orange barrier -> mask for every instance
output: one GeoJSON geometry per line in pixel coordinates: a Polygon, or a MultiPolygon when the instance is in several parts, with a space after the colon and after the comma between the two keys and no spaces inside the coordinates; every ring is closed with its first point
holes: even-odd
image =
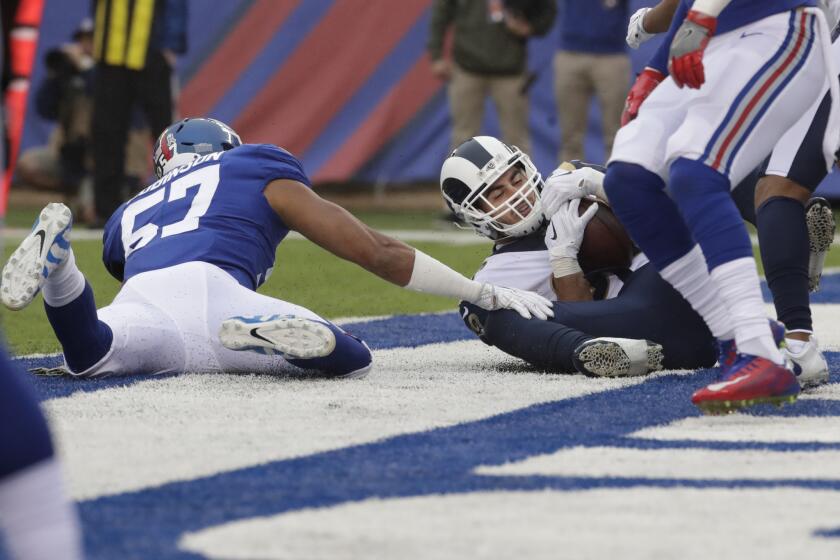
{"type": "Polygon", "coordinates": [[[14,18],[9,43],[10,66],[12,79],[5,93],[4,100],[8,126],[9,160],[0,180],[0,217],[5,217],[9,190],[22,137],[26,104],[29,88],[29,80],[34,64],[37,50],[38,32],[43,12],[44,0],[21,0],[14,18]]]}

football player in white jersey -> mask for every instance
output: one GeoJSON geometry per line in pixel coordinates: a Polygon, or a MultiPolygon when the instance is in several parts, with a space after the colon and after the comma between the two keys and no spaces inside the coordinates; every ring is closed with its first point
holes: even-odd
{"type": "MultiPolygon", "coordinates": [[[[313,242],[391,282],[415,291],[465,299],[487,310],[510,308],[526,317],[546,318],[552,314],[549,302],[539,295],[470,280],[421,252],[365,226],[344,209],[315,195],[298,159],[276,146],[242,144],[237,134],[224,124],[211,119],[185,119],[164,130],[157,143],[154,163],[159,180],[122,205],[105,226],[103,260],[110,273],[124,284],[112,304],[97,311],[92,290],[76,265],[69,239],[73,219],[67,206],[52,203],[42,211],[30,235],[25,238],[3,269],[0,297],[5,305],[16,310],[28,305],[39,291],[43,291],[47,316],[62,346],[68,370],[78,376],[209,371],[294,372],[296,367],[319,371],[330,377],[360,377],[370,369],[372,355],[365,344],[308,309],[254,292],[275,265],[276,248],[290,230],[298,231],[313,242]]],[[[304,263],[284,263],[288,266],[308,266],[304,263]]]]}
{"type": "Polygon", "coordinates": [[[640,252],[622,267],[583,272],[577,258],[585,227],[597,209],[595,204],[579,216],[580,197],[603,194],[601,183],[603,174],[595,168],[565,164],[550,177],[544,190],[542,178],[525,153],[492,137],[480,136],[461,143],[443,163],[440,178],[442,194],[452,211],[480,234],[495,241],[493,251],[476,274],[475,279],[537,292],[554,302],[554,318],[549,321],[521,321],[513,313],[486,312],[464,301],[461,306],[462,319],[482,340],[541,369],[560,372],[578,372],[598,376],[639,375],[664,367],[693,369],[712,366],[716,358],[715,342],[702,320],[670,285],[662,280],[640,252]]]}
{"type": "MultiPolygon", "coordinates": [[[[776,142],[822,94],[813,84],[827,83],[834,101],[838,96],[830,50],[830,34],[824,15],[812,0],[770,0],[758,3],[747,0],[681,0],[664,43],[651,62],[639,90],[652,91],[642,105],[637,117],[619,131],[604,183],[617,215],[663,277],[693,305],[722,345],[721,374],[723,382],[695,392],[691,401],[707,412],[723,412],[762,402],[793,402],[800,390],[796,376],[787,367],[767,325],[749,237],[729,192],[768,156],[776,142]]],[[[832,161],[836,138],[829,144],[827,137],[822,144],[825,163],[832,161]]],[[[829,117],[829,128],[833,128],[836,117],[829,117]]]]}

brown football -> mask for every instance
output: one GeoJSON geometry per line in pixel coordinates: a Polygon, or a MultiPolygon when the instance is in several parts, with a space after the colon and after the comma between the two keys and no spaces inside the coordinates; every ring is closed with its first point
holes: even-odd
{"type": "Polygon", "coordinates": [[[583,198],[580,203],[579,214],[583,214],[591,204],[597,203],[599,207],[597,212],[586,226],[583,239],[578,256],[578,261],[584,273],[605,269],[629,268],[632,261],[634,250],[634,245],[627,232],[606,202],[592,198],[583,198]]]}

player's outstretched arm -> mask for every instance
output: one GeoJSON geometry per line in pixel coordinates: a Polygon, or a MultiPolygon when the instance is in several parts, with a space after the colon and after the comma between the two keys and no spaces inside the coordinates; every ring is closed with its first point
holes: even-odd
{"type": "Polygon", "coordinates": [[[527,319],[533,316],[544,319],[554,315],[549,301],[535,293],[476,282],[467,278],[431,257],[397,240],[369,228],[340,206],[323,199],[302,183],[286,179],[272,181],[263,191],[270,205],[287,226],[333,254],[356,264],[388,281],[405,288],[466,301],[488,310],[505,308],[514,310],[527,319]]]}

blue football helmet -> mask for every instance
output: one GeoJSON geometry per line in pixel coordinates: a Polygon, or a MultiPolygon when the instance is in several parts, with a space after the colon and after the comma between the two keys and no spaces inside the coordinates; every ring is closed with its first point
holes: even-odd
{"type": "Polygon", "coordinates": [[[160,178],[174,169],[187,164],[202,156],[213,153],[232,149],[242,144],[240,137],[232,128],[217,120],[209,118],[186,118],[171,125],[163,131],[156,142],[153,157],[155,175],[160,178]]]}

